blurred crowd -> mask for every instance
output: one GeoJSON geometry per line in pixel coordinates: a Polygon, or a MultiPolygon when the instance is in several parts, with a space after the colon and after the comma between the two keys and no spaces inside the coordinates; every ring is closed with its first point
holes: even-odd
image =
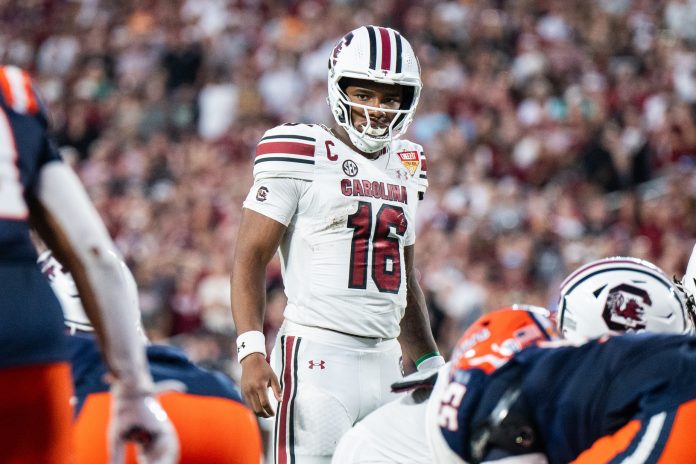
{"type": "MultiPolygon", "coordinates": [[[[77,170],[138,281],[146,327],[152,339],[169,339],[185,348],[195,360],[228,369],[234,331],[229,300],[229,276],[242,202],[252,182],[252,162],[257,141],[266,129],[283,122],[334,123],[326,103],[326,61],[335,43],[348,30],[367,24],[395,27],[413,44],[421,64],[424,89],[418,111],[406,137],[424,145],[428,161],[430,187],[419,208],[417,263],[439,345],[445,354],[461,330],[481,312],[518,301],[555,308],[560,280],[577,265],[604,256],[629,255],[646,258],[672,274],[683,275],[696,231],[696,0],[503,0],[415,1],[285,0],[0,0],[0,61],[31,69],[43,92],[60,149],[77,170]]],[[[271,345],[285,302],[277,261],[268,275],[267,335],[271,345]]]]}

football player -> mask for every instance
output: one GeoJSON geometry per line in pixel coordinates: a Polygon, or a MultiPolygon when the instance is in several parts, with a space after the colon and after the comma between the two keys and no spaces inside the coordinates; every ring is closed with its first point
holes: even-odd
{"type": "Polygon", "coordinates": [[[242,367],[241,389],[254,411],[265,418],[275,414],[275,462],[328,462],[340,436],[361,418],[393,397],[388,386],[401,377],[400,359],[402,352],[420,369],[443,364],[430,330],[425,303],[414,269],[415,213],[428,185],[426,159],[421,146],[401,138],[413,118],[421,92],[420,66],[410,44],[398,31],[386,27],[363,26],[346,34],[335,46],[328,61],[328,101],[337,124],[331,128],[313,124],[284,124],[267,131],[257,146],[254,168],[254,183],[246,199],[236,247],[232,278],[232,308],[237,331],[238,358],[242,367]],[[264,317],[265,269],[277,249],[280,255],[287,299],[283,322],[268,364],[262,327],[264,317]]]}
{"type": "MultiPolygon", "coordinates": [[[[695,462],[696,454],[692,441],[696,409],[696,340],[693,336],[645,333],[614,336],[607,335],[576,346],[568,341],[540,341],[515,354],[504,364],[472,362],[478,359],[497,359],[494,346],[484,332],[456,355],[448,380],[433,391],[426,416],[426,427],[434,463],[520,462],[583,463],[635,462],[646,463],[669,462],[695,462]]],[[[501,313],[490,314],[486,329],[492,334],[506,331],[501,313]]]]}
{"type": "Polygon", "coordinates": [[[35,226],[44,241],[58,254],[74,276],[88,314],[98,336],[112,377],[113,411],[110,427],[111,459],[118,461],[124,441],[131,440],[139,444],[140,452],[152,463],[175,463],[178,451],[175,431],[154,395],[154,386],[148,370],[144,347],[133,326],[123,316],[123,301],[132,294],[113,244],[106,229],[76,176],[62,161],[47,134],[47,116],[29,74],[16,67],[3,65],[0,69],[0,293],[4,300],[0,308],[0,345],[3,351],[0,366],[0,462],[26,462],[61,463],[70,462],[71,426],[71,385],[67,346],[64,338],[61,308],[48,283],[36,265],[37,255],[30,238],[29,223],[35,226]]]}
{"type": "MultiPolygon", "coordinates": [[[[260,433],[256,417],[243,403],[234,383],[225,374],[199,369],[177,348],[164,345],[147,344],[146,350],[151,373],[159,393],[158,398],[174,425],[180,442],[180,464],[217,463],[258,464],[262,458],[260,433]]],[[[85,315],[75,283],[48,250],[39,257],[40,270],[46,275],[63,308],[64,324],[69,332],[68,349],[74,385],[76,410],[74,422],[75,436],[75,464],[88,464],[106,462],[107,456],[106,436],[110,399],[109,387],[104,381],[107,368],[100,356],[92,325],[85,315]]],[[[131,313],[124,315],[144,338],[145,334],[140,323],[137,299],[124,307],[131,313]]],[[[135,281],[123,262],[122,267],[135,294],[135,281]]],[[[136,463],[135,454],[130,446],[125,462],[136,463]]]]}
{"type": "MultiPolygon", "coordinates": [[[[558,321],[559,331],[568,339],[579,342],[611,332],[617,333],[643,331],[678,333],[693,333],[691,298],[681,285],[671,282],[660,269],[646,261],[628,257],[615,257],[599,260],[582,266],[570,274],[561,287],[558,321]]],[[[425,439],[424,422],[427,398],[436,379],[441,385],[447,377],[446,368],[443,375],[415,374],[394,387],[399,391],[410,389],[414,391],[376,410],[342,437],[334,457],[334,463],[391,462],[430,463],[432,459],[425,439]]],[[[545,309],[522,305],[516,306],[548,318],[549,314],[545,309]]],[[[471,333],[477,333],[475,326],[463,335],[461,345],[466,346],[471,333]]],[[[485,323],[485,318],[478,323],[485,323]]]]}

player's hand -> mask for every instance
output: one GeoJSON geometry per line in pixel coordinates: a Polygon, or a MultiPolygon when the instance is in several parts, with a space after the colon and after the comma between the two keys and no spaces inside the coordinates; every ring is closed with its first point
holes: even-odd
{"type": "Polygon", "coordinates": [[[132,442],[136,444],[138,452],[138,461],[142,464],[172,464],[178,462],[179,452],[179,445],[177,435],[166,413],[159,403],[152,395],[142,394],[130,396],[116,385],[112,385],[112,408],[109,429],[110,464],[121,464],[125,462],[125,442],[132,442]]]}
{"type": "Polygon", "coordinates": [[[274,393],[276,400],[280,401],[281,395],[281,390],[277,377],[264,357],[261,353],[252,353],[244,358],[241,363],[242,367],[241,386],[242,393],[247,403],[258,416],[267,418],[274,415],[274,411],[269,399],[268,392],[268,388],[271,387],[274,393]]]}

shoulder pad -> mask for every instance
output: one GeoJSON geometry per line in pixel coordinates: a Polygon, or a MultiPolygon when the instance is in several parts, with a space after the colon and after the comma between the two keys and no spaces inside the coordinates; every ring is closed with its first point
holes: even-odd
{"type": "Polygon", "coordinates": [[[395,144],[393,148],[396,156],[399,160],[410,172],[420,194],[424,194],[428,187],[426,157],[422,146],[412,142],[404,140],[395,144]]]}
{"type": "Polygon", "coordinates": [[[35,85],[27,72],[15,66],[0,66],[0,100],[8,107],[18,113],[33,115],[40,114],[45,120],[46,116],[43,104],[35,85]]]}
{"type": "Polygon", "coordinates": [[[262,179],[275,177],[308,180],[313,179],[316,136],[319,126],[304,124],[284,124],[273,128],[267,131],[257,145],[254,166],[254,179],[262,179]]]}

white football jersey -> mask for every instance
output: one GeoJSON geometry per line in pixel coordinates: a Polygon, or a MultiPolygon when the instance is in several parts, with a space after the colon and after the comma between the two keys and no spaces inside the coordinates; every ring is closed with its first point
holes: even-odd
{"type": "Polygon", "coordinates": [[[415,215],[419,198],[427,188],[426,160],[421,146],[404,140],[393,141],[376,160],[369,160],[339,140],[324,125],[286,124],[268,130],[257,146],[254,170],[254,184],[243,206],[280,221],[288,227],[279,249],[288,304],[284,314],[286,319],[299,324],[324,328],[362,336],[392,338],[399,334],[399,324],[406,306],[406,279],[404,263],[404,247],[415,243],[415,215]]]}

